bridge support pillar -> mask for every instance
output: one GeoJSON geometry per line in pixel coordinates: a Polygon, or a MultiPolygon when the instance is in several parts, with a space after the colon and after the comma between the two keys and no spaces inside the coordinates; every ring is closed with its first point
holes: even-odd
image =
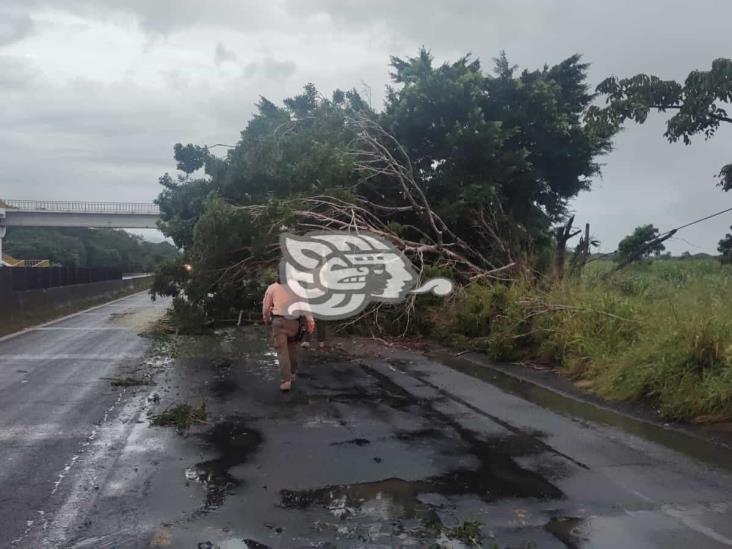
{"type": "Polygon", "coordinates": [[[3,253],[3,245],[2,247],[3,240],[6,234],[6,226],[4,225],[0,225],[0,267],[4,266],[3,259],[2,261],[3,253]]]}

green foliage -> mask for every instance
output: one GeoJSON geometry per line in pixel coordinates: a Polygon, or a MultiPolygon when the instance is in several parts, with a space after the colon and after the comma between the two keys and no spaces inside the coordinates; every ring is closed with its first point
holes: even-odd
{"type": "Polygon", "coordinates": [[[727,233],[725,237],[719,241],[718,250],[721,255],[720,260],[724,263],[732,263],[732,234],[727,233]]]}
{"type": "Polygon", "coordinates": [[[447,538],[455,539],[463,543],[468,546],[475,547],[480,547],[482,539],[481,523],[477,521],[464,521],[456,527],[451,528],[446,531],[447,538]]]}
{"type": "Polygon", "coordinates": [[[188,404],[179,404],[166,409],[160,414],[153,417],[151,424],[155,426],[174,426],[180,432],[188,430],[193,424],[206,422],[207,416],[206,405],[203,401],[199,406],[195,406],[188,404]]]}
{"type": "Polygon", "coordinates": [[[662,242],[654,243],[659,235],[658,229],[651,224],[636,227],[633,233],[627,236],[619,242],[617,256],[618,261],[628,261],[634,259],[648,258],[652,255],[658,255],[666,249],[662,242]]]}
{"type": "Polygon", "coordinates": [[[205,312],[199,304],[193,303],[180,296],[174,298],[169,314],[169,321],[178,333],[188,335],[195,335],[204,334],[209,332],[207,317],[205,312]]]}
{"type": "Polygon", "coordinates": [[[204,166],[209,156],[208,148],[190,144],[184,146],[180,143],[174,144],[174,157],[177,163],[176,165],[177,169],[185,173],[187,177],[191,174],[204,166]]]}
{"type": "Polygon", "coordinates": [[[564,372],[604,397],[630,400],[645,399],[655,403],[664,418],[703,421],[719,421],[732,419],[732,320],[728,314],[732,304],[732,270],[714,260],[686,259],[637,264],[609,278],[602,276],[613,268],[611,262],[594,262],[580,281],[559,281],[545,287],[520,282],[510,285],[473,285],[450,304],[440,317],[442,338],[448,340],[450,334],[465,334],[468,338],[456,341],[481,350],[498,359],[547,362],[561,366],[564,372]]]}
{"type": "Polygon", "coordinates": [[[183,293],[185,284],[188,278],[188,272],[185,266],[186,264],[184,258],[179,256],[174,260],[165,262],[158,265],[155,270],[155,276],[150,291],[151,296],[154,300],[157,296],[165,296],[176,297],[183,293]]]}
{"type": "Polygon", "coordinates": [[[103,229],[10,227],[4,242],[4,251],[19,259],[49,259],[51,263],[71,267],[113,267],[128,272],[151,272],[162,262],[176,258],[179,254],[175,247],[166,242],[156,243],[147,242],[140,237],[120,230],[103,229]]]}
{"type": "Polygon", "coordinates": [[[322,193],[335,188],[350,188],[357,181],[348,147],[354,136],[346,121],[349,115],[367,109],[357,93],[336,91],[330,99],[322,97],[312,84],[307,84],[302,94],[284,100],[282,108],[262,97],[257,106],[257,112],[245,128],[237,145],[228,155],[225,169],[214,180],[221,185],[221,197],[241,204],[262,203],[271,198],[285,198],[293,195],[322,193]]]}
{"type": "Polygon", "coordinates": [[[164,188],[154,202],[159,206],[161,214],[159,224],[160,230],[174,241],[175,245],[184,249],[191,246],[193,242],[193,229],[203,209],[203,205],[207,197],[214,192],[214,186],[210,181],[203,179],[177,182],[167,173],[159,178],[160,183],[164,188]]]}
{"type": "Polygon", "coordinates": [[[719,177],[720,181],[719,184],[725,191],[729,191],[732,187],[732,164],[727,164],[720,169],[719,177]]]}
{"type": "Polygon", "coordinates": [[[467,57],[435,67],[431,55],[423,48],[416,58],[392,58],[393,79],[400,87],[389,90],[382,122],[404,147],[416,168],[429,183],[426,190],[431,203],[444,218],[451,221],[464,238],[474,239],[472,206],[500,202],[514,221],[530,229],[533,236],[542,236],[551,222],[560,219],[565,211],[566,201],[590,185],[590,178],[600,170],[594,158],[610,149],[609,135],[588,131],[581,120],[592,99],[585,82],[587,66],[577,54],[554,66],[518,74],[503,55],[497,60],[494,75],[483,74],[479,61],[467,57]]]}
{"type": "MultiPolygon", "coordinates": [[[[623,79],[611,76],[598,85],[597,92],[606,96],[607,107],[602,108],[594,106],[589,109],[587,118],[591,126],[601,132],[615,131],[628,119],[640,123],[644,123],[652,109],[660,112],[673,111],[673,115],[667,120],[665,136],[671,143],[681,140],[688,145],[694,135],[701,134],[708,140],[715,134],[720,124],[732,122],[732,118],[727,115],[724,105],[732,102],[732,59],[719,58],[714,60],[709,71],[694,70],[690,73],[683,84],[670,80],[663,80],[657,76],[642,74],[623,79]]],[[[720,184],[726,191],[732,188],[732,165],[726,165],[720,173],[720,184]]]]}
{"type": "MultiPolygon", "coordinates": [[[[304,198],[324,195],[352,203],[355,196],[387,206],[403,204],[403,194],[397,180],[380,175],[367,179],[354,167],[354,143],[358,142],[354,119],[366,117],[386,128],[403,147],[431,205],[457,235],[489,258],[498,254],[489,238],[476,230],[477,209],[502,212],[501,228],[517,238],[509,244],[519,257],[550,244],[549,226],[564,215],[567,201],[589,185],[590,177],[598,173],[596,157],[610,149],[609,135],[589,130],[581,120],[592,99],[586,84],[586,67],[576,55],[552,67],[518,73],[503,56],[497,62],[495,75],[484,74],[478,61],[467,57],[437,67],[425,49],[416,58],[392,58],[394,87],[389,89],[384,111],[376,114],[355,91],[335,91],[330,98],[322,96],[312,84],[278,106],[263,97],[236,146],[223,158],[212,157],[205,149],[176,144],[175,157],[185,176],[159,178],[163,189],[157,201],[161,209],[161,230],[183,249],[194,270],[185,277],[171,277],[170,269],[155,286],[176,295],[184,290],[190,302],[217,319],[229,317],[238,310],[257,306],[262,271],[276,260],[277,229],[298,229],[293,211],[313,208],[304,198]],[[204,162],[207,177],[192,180],[187,176],[204,162]]],[[[404,237],[419,241],[430,228],[422,211],[376,210],[377,217],[404,237]]],[[[394,326],[405,321],[395,314],[394,326]]]]}

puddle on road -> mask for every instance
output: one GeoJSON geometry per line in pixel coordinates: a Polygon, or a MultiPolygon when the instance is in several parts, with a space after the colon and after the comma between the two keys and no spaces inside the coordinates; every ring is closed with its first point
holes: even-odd
{"type": "Polygon", "coordinates": [[[425,439],[433,439],[444,438],[445,435],[443,431],[435,428],[426,428],[410,431],[398,431],[395,436],[399,441],[410,442],[425,439]]]}
{"type": "Polygon", "coordinates": [[[360,447],[362,447],[370,444],[372,442],[365,438],[356,438],[348,440],[337,442],[332,442],[331,445],[332,446],[354,445],[360,447]]]}
{"type": "Polygon", "coordinates": [[[461,433],[464,442],[469,443],[470,449],[467,453],[475,456],[479,463],[477,469],[457,469],[444,474],[413,481],[391,478],[380,481],[337,485],[308,490],[281,490],[280,503],[286,509],[302,509],[318,504],[340,519],[358,516],[386,519],[433,519],[432,507],[421,502],[421,497],[430,495],[449,496],[475,496],[487,502],[511,498],[560,499],[564,494],[540,475],[521,468],[513,459],[514,453],[507,453],[506,449],[522,446],[511,437],[485,441],[478,440],[466,433],[461,433]]]}
{"type": "MultiPolygon", "coordinates": [[[[417,397],[378,371],[350,359],[345,360],[333,356],[307,354],[309,366],[315,366],[303,379],[303,389],[274,401],[278,418],[283,410],[297,413],[305,428],[316,428],[325,423],[329,426],[346,425],[340,414],[344,406],[366,409],[388,424],[392,413],[419,417],[423,427],[414,429],[393,427],[375,437],[344,436],[342,441],[328,443],[333,450],[350,446],[376,448],[378,444],[390,439],[406,445],[427,443],[437,458],[454,464],[445,472],[431,467],[426,477],[417,479],[389,478],[325,486],[302,490],[281,490],[276,501],[282,509],[294,511],[319,508],[337,519],[338,528],[366,533],[369,524],[381,522],[386,529],[390,523],[413,522],[419,527],[442,526],[439,512],[453,513],[456,504],[477,499],[488,502],[510,499],[556,500],[564,497],[562,492],[543,476],[520,466],[514,458],[546,452],[533,433],[514,433],[486,440],[434,407],[443,398],[429,399],[417,397]],[[354,529],[340,522],[353,520],[354,529]]],[[[178,356],[197,359],[209,373],[208,390],[225,399],[244,390],[252,375],[262,382],[277,374],[274,355],[266,344],[249,336],[233,335],[224,346],[213,337],[203,336],[182,346],[178,356]]],[[[204,513],[222,506],[229,495],[242,492],[242,481],[231,474],[231,469],[247,461],[263,442],[263,436],[238,416],[216,425],[202,436],[219,456],[197,464],[186,471],[187,478],[205,487],[204,513]]],[[[264,407],[273,406],[268,400],[263,400],[264,407]]]]}
{"type": "Polygon", "coordinates": [[[434,520],[435,512],[432,507],[419,501],[418,495],[432,491],[428,481],[407,481],[395,478],[380,481],[334,486],[310,490],[295,491],[285,490],[281,491],[281,506],[288,509],[305,509],[313,505],[321,505],[337,518],[342,520],[358,516],[386,520],[415,518],[425,520],[434,520]]]}
{"type": "Polygon", "coordinates": [[[186,477],[203,485],[206,490],[204,510],[208,511],[220,507],[223,503],[226,496],[232,493],[242,483],[230,474],[230,468],[243,463],[263,443],[261,434],[245,425],[240,418],[233,418],[217,424],[209,431],[203,435],[204,440],[219,452],[219,457],[199,463],[186,471],[186,477]]]}
{"type": "MultiPolygon", "coordinates": [[[[456,433],[457,446],[462,454],[474,456],[478,466],[471,469],[464,468],[452,470],[440,475],[410,481],[399,478],[391,478],[379,481],[336,485],[307,490],[281,490],[280,505],[288,509],[303,509],[316,505],[323,507],[339,519],[362,517],[386,520],[415,519],[431,522],[436,518],[434,507],[421,501],[432,496],[475,496],[487,502],[510,498],[561,499],[564,494],[542,476],[519,466],[513,458],[542,452],[546,450],[532,435],[514,434],[485,440],[447,416],[434,410],[428,400],[418,399],[386,376],[363,364],[362,369],[374,380],[377,394],[381,396],[380,401],[398,409],[413,406],[419,409],[417,413],[431,419],[437,427],[411,432],[395,433],[396,438],[408,441],[420,438],[444,438],[447,430],[456,433]]],[[[358,438],[336,443],[335,445],[352,444],[363,447],[371,442],[367,439],[358,438]]]]}
{"type": "Polygon", "coordinates": [[[232,362],[224,357],[211,362],[210,365],[214,372],[214,379],[208,384],[211,392],[220,399],[225,400],[239,389],[239,385],[232,375],[232,362]]]}

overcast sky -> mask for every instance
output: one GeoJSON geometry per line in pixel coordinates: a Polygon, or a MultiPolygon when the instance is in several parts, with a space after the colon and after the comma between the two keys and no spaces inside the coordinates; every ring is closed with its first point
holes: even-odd
{"type": "MultiPolygon", "coordinates": [[[[158,192],[157,176],[174,169],[171,146],[176,142],[207,144],[236,142],[260,95],[276,100],[297,93],[305,82],[312,82],[325,94],[336,88],[371,89],[373,106],[380,107],[388,77],[388,55],[414,55],[423,44],[442,62],[472,52],[489,70],[493,59],[503,48],[511,62],[530,69],[557,62],[578,51],[591,64],[590,79],[593,86],[607,76],[652,72],[664,78],[683,79],[693,68],[709,69],[712,59],[732,56],[729,23],[732,19],[732,1],[718,0],[266,0],[0,0],[0,198],[152,201],[158,192]]],[[[604,158],[603,177],[573,203],[579,223],[592,222],[592,232],[608,251],[635,226],[650,222],[664,230],[732,205],[732,194],[717,189],[713,177],[722,165],[732,161],[732,128],[723,128],[711,142],[698,139],[689,147],[663,140],[663,119],[656,117],[644,126],[631,126],[616,139],[616,150],[604,158]]],[[[732,213],[682,232],[668,247],[677,253],[685,250],[711,252],[732,223],[732,213]]]]}

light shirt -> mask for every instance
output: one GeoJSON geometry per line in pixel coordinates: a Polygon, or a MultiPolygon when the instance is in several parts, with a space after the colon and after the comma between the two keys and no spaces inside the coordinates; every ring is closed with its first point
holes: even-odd
{"type": "MultiPolygon", "coordinates": [[[[268,323],[272,315],[282,316],[289,318],[298,318],[300,314],[291,315],[287,313],[288,306],[294,303],[302,302],[302,299],[297,296],[285,285],[276,282],[268,286],[264,295],[262,312],[264,321],[268,323]]],[[[307,318],[311,319],[312,315],[306,312],[301,313],[307,318]]]]}

